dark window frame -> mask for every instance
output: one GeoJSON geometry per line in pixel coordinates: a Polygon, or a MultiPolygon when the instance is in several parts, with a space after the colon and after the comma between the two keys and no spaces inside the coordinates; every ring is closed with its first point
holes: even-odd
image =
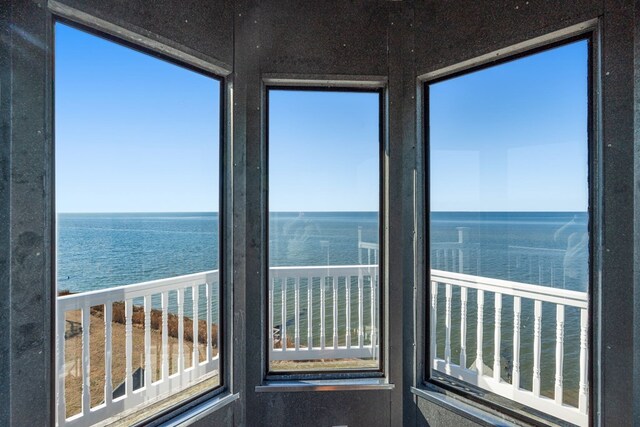
{"type": "Polygon", "coordinates": [[[386,132],[386,111],[385,104],[386,88],[380,86],[372,87],[360,87],[351,84],[339,85],[328,85],[324,86],[312,83],[299,85],[281,84],[264,84],[264,91],[265,185],[266,189],[265,202],[266,223],[265,232],[265,245],[264,250],[266,262],[263,284],[263,288],[268,296],[269,282],[269,145],[269,91],[333,92],[370,93],[378,93],[379,147],[379,206],[378,215],[379,219],[378,230],[379,237],[378,276],[378,303],[379,365],[377,369],[369,369],[305,371],[279,371],[275,372],[270,370],[269,345],[269,337],[272,332],[268,330],[270,312],[266,298],[263,303],[266,307],[263,318],[263,328],[264,334],[263,347],[265,356],[263,361],[264,381],[327,380],[337,379],[344,380],[366,378],[382,378],[386,376],[385,369],[385,354],[387,346],[384,328],[386,318],[384,309],[385,301],[385,292],[388,286],[385,279],[384,261],[386,257],[385,248],[386,240],[384,232],[386,198],[385,193],[386,184],[385,180],[386,132]]]}
{"type": "Polygon", "coordinates": [[[600,227],[602,213],[601,194],[601,149],[598,134],[599,125],[596,82],[595,78],[598,74],[596,67],[599,46],[597,28],[588,28],[575,34],[535,46],[466,68],[456,69],[433,78],[419,79],[419,90],[422,95],[422,135],[421,142],[423,147],[422,160],[424,167],[421,183],[424,196],[422,203],[423,212],[422,225],[425,237],[421,249],[427,262],[421,266],[423,295],[418,307],[422,306],[423,318],[421,323],[423,347],[419,356],[422,361],[421,385],[424,389],[456,398],[461,398],[474,406],[511,417],[535,425],[547,425],[545,421],[564,425],[566,422],[534,409],[520,405],[514,401],[441,373],[434,375],[431,362],[430,323],[431,268],[430,199],[430,124],[429,120],[430,106],[429,89],[431,85],[527,57],[579,41],[587,41],[587,121],[588,205],[589,263],[588,267],[589,281],[587,291],[589,296],[588,337],[588,378],[590,386],[588,398],[589,412],[588,416],[590,424],[595,421],[594,404],[594,362],[596,354],[594,331],[596,325],[595,312],[598,301],[596,292],[600,285],[596,282],[600,269],[599,248],[601,244],[600,227]]]}
{"type": "MultiPolygon", "coordinates": [[[[149,417],[132,425],[136,426],[159,425],[176,416],[186,412],[211,399],[220,397],[225,393],[230,391],[229,377],[227,371],[231,372],[231,360],[227,360],[229,352],[227,348],[233,341],[229,334],[231,321],[227,318],[228,307],[227,297],[229,284],[226,278],[227,270],[225,266],[226,258],[225,254],[231,243],[226,240],[227,178],[227,155],[230,148],[228,143],[229,131],[227,124],[229,115],[227,110],[229,79],[225,76],[203,69],[184,60],[170,56],[159,51],[92,26],[87,22],[81,22],[56,13],[52,13],[50,29],[51,33],[51,48],[53,60],[51,72],[53,79],[52,87],[55,87],[55,34],[56,24],[61,24],[176,66],[212,79],[219,85],[219,104],[218,165],[219,169],[218,198],[218,272],[219,278],[218,303],[219,323],[218,327],[219,384],[210,389],[198,392],[162,410],[151,413],[149,417]]],[[[55,129],[55,95],[51,99],[52,137],[52,158],[51,207],[50,216],[52,224],[56,224],[55,159],[56,148],[55,129]]],[[[57,320],[57,243],[51,246],[51,273],[52,299],[51,318],[57,320]]],[[[57,372],[57,352],[52,350],[51,359],[52,372],[57,372]]],[[[54,425],[57,419],[58,406],[53,402],[52,421],[54,425]]],[[[55,320],[52,324],[51,335],[55,344],[57,331],[55,320]]],[[[51,241],[56,242],[57,226],[53,226],[51,241]]],[[[52,385],[54,397],[57,379],[57,374],[52,385]]]]}

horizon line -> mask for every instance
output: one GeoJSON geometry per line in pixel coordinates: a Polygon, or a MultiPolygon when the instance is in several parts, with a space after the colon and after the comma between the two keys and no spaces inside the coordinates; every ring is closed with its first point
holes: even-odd
{"type": "MultiPolygon", "coordinates": [[[[510,211],[502,210],[436,210],[429,213],[589,213],[589,210],[508,210],[510,211]]],[[[85,211],[81,212],[58,212],[55,214],[219,214],[219,211],[113,211],[109,212],[105,211],[85,211]]],[[[354,213],[380,213],[376,210],[329,210],[325,211],[309,210],[286,210],[280,211],[270,210],[269,213],[354,213]]]]}

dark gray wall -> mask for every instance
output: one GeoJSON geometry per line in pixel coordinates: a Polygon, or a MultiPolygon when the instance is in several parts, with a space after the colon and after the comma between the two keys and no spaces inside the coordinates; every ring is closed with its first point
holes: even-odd
{"type": "MultiPolygon", "coordinates": [[[[8,302],[10,297],[9,280],[9,271],[10,235],[9,231],[10,205],[9,183],[10,171],[10,145],[9,141],[10,135],[9,129],[10,121],[10,97],[8,96],[11,82],[9,77],[11,73],[10,51],[9,46],[10,41],[9,20],[10,12],[8,2],[2,2],[0,9],[0,302],[0,349],[0,373],[8,373],[10,368],[9,360],[10,340],[10,335],[6,329],[10,319],[8,302]]],[[[9,399],[1,399],[0,404],[0,420],[8,419],[10,411],[10,404],[9,399]]],[[[0,374],[0,390],[9,390],[9,374],[0,374]]]]}
{"type": "MultiPolygon", "coordinates": [[[[236,249],[244,252],[237,254],[236,299],[236,312],[241,314],[246,332],[246,342],[240,351],[245,361],[236,371],[243,379],[246,401],[238,403],[238,419],[248,425],[348,425],[352,426],[390,425],[393,418],[400,425],[402,418],[401,388],[402,370],[396,368],[390,379],[397,387],[393,390],[285,393],[277,392],[254,393],[255,387],[263,384],[265,374],[264,333],[267,262],[265,257],[266,239],[266,150],[262,130],[264,114],[262,78],[275,75],[302,78],[316,76],[328,79],[342,75],[388,75],[388,32],[391,4],[380,1],[348,2],[248,1],[241,2],[236,14],[236,56],[234,64],[235,105],[241,116],[234,129],[236,159],[245,161],[245,168],[237,171],[236,201],[238,208],[234,229],[238,237],[236,249]]],[[[402,346],[398,335],[396,348],[402,346]]]]}
{"type": "Polygon", "coordinates": [[[151,2],[143,0],[63,0],[57,2],[143,34],[149,33],[157,38],[168,40],[216,59],[230,65],[233,61],[233,20],[234,2],[230,0],[207,1],[199,0],[155,0],[151,2]]]}
{"type": "MultiPolygon", "coordinates": [[[[421,145],[420,98],[416,77],[589,19],[601,18],[602,154],[595,170],[601,179],[594,200],[602,199],[596,214],[603,224],[597,278],[602,278],[593,294],[596,317],[592,362],[594,376],[592,386],[596,419],[607,425],[627,425],[640,424],[640,245],[636,225],[640,225],[640,209],[635,209],[640,192],[640,127],[639,88],[640,36],[637,2],[620,0],[580,1],[401,1],[368,0],[312,2],[293,0],[184,1],[64,0],[66,5],[234,70],[228,81],[233,91],[232,191],[228,207],[234,222],[227,236],[232,244],[228,251],[232,264],[228,284],[233,286],[233,364],[229,386],[241,396],[234,403],[199,421],[196,425],[472,425],[472,420],[410,393],[410,386],[422,386],[425,351],[422,338],[423,294],[424,189],[419,182],[428,172],[421,160],[425,147],[421,145]],[[312,76],[381,76],[387,78],[386,235],[392,250],[386,260],[388,287],[385,293],[389,352],[386,371],[394,390],[287,393],[255,393],[255,387],[263,382],[265,371],[264,337],[266,257],[266,149],[263,138],[264,101],[262,79],[265,75],[312,76]]],[[[0,391],[0,425],[48,425],[54,406],[52,360],[52,164],[51,23],[46,1],[0,1],[0,294],[0,391]]]]}
{"type": "MultiPolygon", "coordinates": [[[[0,170],[0,387],[0,425],[31,426],[51,425],[55,408],[53,360],[54,354],[52,300],[55,293],[52,282],[53,248],[53,213],[52,64],[52,22],[46,1],[4,1],[0,1],[0,170]]],[[[171,40],[171,44],[205,57],[213,58],[219,64],[232,63],[233,39],[232,2],[153,2],[138,0],[114,2],[69,1],[68,4],[150,38],[163,41],[165,37],[171,40]]]]}
{"type": "MultiPolygon", "coordinates": [[[[637,325],[635,331],[631,319],[639,319],[638,304],[634,304],[634,294],[638,299],[638,282],[634,252],[635,225],[634,202],[638,189],[633,187],[639,176],[633,160],[638,158],[638,134],[634,135],[634,106],[637,114],[637,100],[634,104],[634,90],[638,89],[634,82],[634,34],[637,49],[637,13],[634,9],[635,1],[604,1],[566,2],[534,1],[523,2],[495,1],[488,8],[486,2],[463,1],[454,3],[434,1],[415,3],[416,31],[415,35],[417,75],[436,70],[592,19],[600,18],[601,40],[597,40],[601,53],[595,58],[602,61],[602,80],[596,74],[594,83],[602,97],[602,110],[596,114],[601,123],[602,139],[595,148],[597,158],[592,167],[592,180],[596,180],[592,200],[596,203],[594,219],[601,224],[601,236],[593,235],[596,246],[595,286],[592,293],[594,318],[591,364],[593,372],[591,387],[594,397],[591,407],[597,422],[606,425],[633,425],[633,415],[638,416],[638,358],[633,355],[638,353],[637,325]]],[[[420,424],[443,425],[443,414],[435,408],[433,402],[419,402],[420,424]]],[[[452,415],[445,415],[453,419],[462,422],[463,418],[452,415]]]]}

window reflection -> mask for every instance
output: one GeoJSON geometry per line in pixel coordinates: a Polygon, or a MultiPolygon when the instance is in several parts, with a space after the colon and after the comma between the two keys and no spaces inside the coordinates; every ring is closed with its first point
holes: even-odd
{"type": "Polygon", "coordinates": [[[588,41],[583,40],[428,85],[430,184],[430,355],[432,376],[461,380],[569,422],[585,426],[588,422],[588,378],[587,374],[589,258],[588,167],[588,41]]]}
{"type": "Polygon", "coordinates": [[[287,90],[270,88],[269,93],[269,289],[270,371],[322,371],[375,369],[379,367],[378,331],[379,327],[379,201],[380,139],[379,118],[380,92],[368,92],[313,90],[287,90]]]}

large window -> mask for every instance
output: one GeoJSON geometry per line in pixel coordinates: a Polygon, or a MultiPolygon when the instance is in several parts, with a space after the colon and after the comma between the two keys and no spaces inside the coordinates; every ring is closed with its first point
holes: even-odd
{"type": "Polygon", "coordinates": [[[588,424],[588,388],[589,250],[588,119],[589,103],[588,88],[589,40],[581,40],[450,78],[427,83],[430,221],[429,343],[430,377],[439,383],[465,387],[472,394],[507,398],[563,421],[581,425],[588,424]]]}
{"type": "Polygon", "coordinates": [[[57,244],[57,408],[59,425],[92,425],[106,420],[127,426],[220,385],[220,233],[219,202],[221,98],[220,81],[59,23],[55,27],[55,124],[57,244]]]}
{"type": "Polygon", "coordinates": [[[270,88],[268,94],[269,216],[269,272],[268,285],[269,371],[276,372],[376,370],[380,368],[380,205],[381,93],[377,91],[342,91],[270,88]]]}

